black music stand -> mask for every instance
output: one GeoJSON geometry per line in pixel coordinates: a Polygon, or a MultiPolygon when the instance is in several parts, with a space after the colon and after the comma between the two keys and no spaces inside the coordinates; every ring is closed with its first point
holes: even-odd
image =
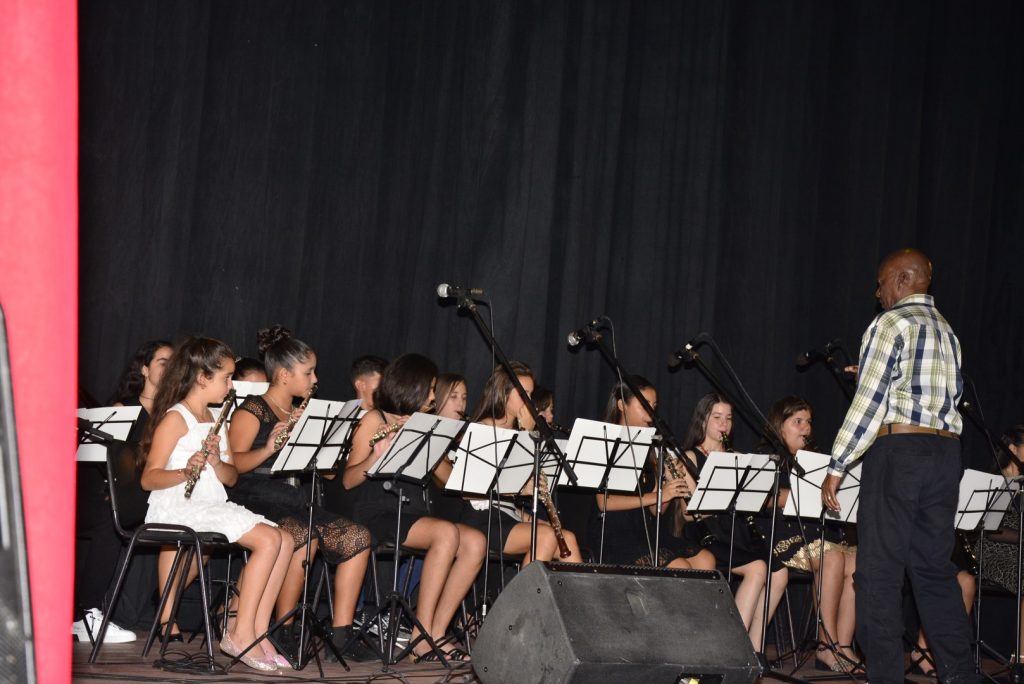
{"type": "MultiPolygon", "coordinates": [[[[958,533],[975,530],[980,525],[982,529],[978,545],[977,561],[979,584],[975,599],[975,628],[976,632],[975,671],[993,682],[997,681],[981,667],[983,652],[1008,667],[1011,675],[1009,680],[1014,681],[1015,668],[1018,681],[1020,677],[1020,664],[1011,662],[982,640],[981,629],[982,590],[980,584],[984,566],[984,532],[998,529],[1014,497],[1021,496],[1021,482],[1017,479],[1006,479],[1000,474],[996,475],[968,469],[962,478],[956,525],[958,533]]],[[[1015,630],[1015,644],[1020,644],[1021,566],[1018,561],[1017,598],[1018,621],[1015,630]]],[[[1021,538],[1018,532],[1018,559],[1021,555],[1021,538]]],[[[1019,509],[1022,502],[1018,501],[1019,509]]]]}
{"type": "Polygon", "coordinates": [[[467,422],[423,413],[414,413],[396,434],[388,449],[367,472],[367,477],[386,480],[384,486],[397,496],[397,513],[392,588],[374,614],[362,622],[361,632],[376,621],[381,639],[379,649],[385,671],[408,654],[420,640],[425,640],[439,660],[447,669],[452,669],[446,657],[428,631],[418,620],[408,601],[398,590],[401,550],[401,521],[403,505],[407,499],[404,492],[413,487],[424,488],[428,477],[467,422]],[[396,655],[395,648],[401,620],[409,621],[411,629],[419,629],[419,635],[413,639],[396,655]],[[386,625],[380,623],[386,614],[386,625]]]}
{"type": "MultiPolygon", "coordinates": [[[[520,494],[533,472],[535,455],[533,442],[528,432],[475,423],[469,423],[451,457],[452,470],[445,487],[446,491],[463,493],[487,498],[488,508],[487,526],[485,532],[485,548],[490,550],[491,526],[496,507],[496,496],[520,494]]],[[[487,601],[490,563],[484,563],[484,606],[487,601]]],[[[499,548],[499,567],[504,581],[504,550],[499,548]]]]}
{"type": "MultiPolygon", "coordinates": [[[[655,428],[630,427],[584,419],[576,419],[565,452],[565,460],[575,473],[577,478],[576,487],[594,489],[607,500],[609,491],[636,493],[639,488],[640,475],[653,442],[655,428]]],[[[602,521],[598,562],[602,562],[605,531],[605,516],[602,515],[602,521]]],[[[552,490],[563,483],[564,473],[557,472],[551,482],[552,490]]]]}
{"type": "Polygon", "coordinates": [[[78,445],[75,459],[79,462],[93,462],[105,465],[107,456],[107,445],[114,440],[126,441],[141,411],[142,406],[120,406],[89,409],[78,409],[77,414],[78,424],[77,429],[78,445]]]}
{"type": "MultiPolygon", "coordinates": [[[[795,458],[805,471],[803,475],[791,476],[790,493],[783,511],[783,515],[797,518],[805,545],[807,541],[801,518],[817,519],[820,525],[818,558],[819,568],[824,568],[825,538],[825,522],[854,522],[858,506],[862,463],[858,461],[848,469],[837,494],[840,501],[840,513],[828,510],[822,505],[821,490],[832,456],[801,449],[797,453],[795,458]]],[[[824,626],[821,616],[821,597],[823,573],[819,572],[817,581],[811,583],[815,614],[815,637],[806,649],[807,640],[800,645],[795,644],[791,653],[777,655],[775,663],[779,664],[791,654],[808,653],[800,662],[801,666],[819,646],[829,649],[839,661],[849,661],[847,657],[839,652],[837,642],[824,626]],[[825,642],[818,641],[818,626],[825,633],[825,642]]],[[[849,673],[808,677],[807,681],[845,680],[851,678],[849,673]]]]}
{"type": "Polygon", "coordinates": [[[760,511],[773,488],[778,469],[768,455],[731,452],[711,452],[702,468],[697,486],[687,506],[688,512],[698,513],[713,512],[728,512],[731,518],[730,533],[730,550],[727,569],[727,581],[730,581],[733,561],[732,551],[734,542],[737,511],[752,512],[760,511]]]}
{"type": "Polygon", "coordinates": [[[316,617],[315,607],[309,600],[309,577],[312,566],[311,542],[313,537],[314,517],[320,472],[332,470],[349,450],[351,433],[358,418],[358,403],[355,411],[351,411],[351,401],[338,409],[338,402],[311,399],[271,467],[272,474],[279,473],[300,475],[311,474],[309,498],[306,505],[308,510],[306,556],[303,563],[304,573],[303,593],[300,603],[280,617],[258,639],[239,654],[225,668],[225,672],[238,661],[242,655],[264,638],[271,638],[277,647],[281,645],[270,635],[295,615],[299,616],[300,628],[297,652],[294,662],[289,658],[295,670],[302,670],[309,662],[308,650],[316,661],[321,679],[324,675],[316,639],[326,648],[330,648],[347,672],[350,668],[331,640],[329,627],[316,617]]]}

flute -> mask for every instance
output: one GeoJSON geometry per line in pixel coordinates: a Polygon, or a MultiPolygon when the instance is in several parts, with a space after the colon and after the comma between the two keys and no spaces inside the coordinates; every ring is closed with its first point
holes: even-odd
{"type": "MultiPolygon", "coordinates": [[[[207,438],[211,436],[219,434],[221,428],[233,408],[236,395],[235,390],[231,389],[225,399],[221,412],[208,433],[207,438]]],[[[205,460],[210,454],[204,439],[204,443],[201,452],[204,457],[204,465],[199,467],[193,467],[189,472],[185,486],[184,495],[186,499],[190,499],[193,491],[200,477],[202,470],[205,466],[205,460]]]]}
{"type": "MultiPolygon", "coordinates": [[[[280,450],[286,444],[292,430],[297,422],[298,418],[294,410],[289,416],[285,430],[276,436],[273,444],[275,452],[280,450]]],[[[314,383],[297,409],[300,413],[304,411],[313,395],[317,389],[317,384],[314,383]]]]}

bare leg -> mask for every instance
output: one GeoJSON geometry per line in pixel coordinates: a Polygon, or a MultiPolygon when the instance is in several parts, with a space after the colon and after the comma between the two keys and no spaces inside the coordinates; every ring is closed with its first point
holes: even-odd
{"type": "Polygon", "coordinates": [[[370,555],[370,549],[364,549],[363,551],[337,566],[334,583],[335,588],[334,599],[334,627],[351,625],[362,586],[370,555]]]}
{"type": "Polygon", "coordinates": [[[745,628],[749,633],[758,605],[758,597],[762,592],[766,577],[766,567],[764,561],[753,561],[745,565],[734,568],[733,573],[741,577],[741,582],[735,593],[735,601],[745,628]]]}
{"type": "MultiPolygon", "coordinates": [[[[172,546],[161,549],[158,556],[158,587],[164,587],[170,574],[175,552],[172,546]]],[[[178,583],[182,574],[186,569],[181,567],[177,574],[160,617],[161,624],[166,625],[170,619],[171,612],[178,588],[178,583]]],[[[194,558],[187,570],[186,588],[198,575],[198,566],[194,558]]],[[[171,633],[176,634],[180,633],[176,625],[171,625],[171,633]]],[[[204,556],[203,560],[204,564],[209,556],[204,556]]]]}
{"type": "Polygon", "coordinates": [[[844,582],[844,554],[840,551],[833,549],[824,553],[823,569],[819,568],[817,562],[813,562],[814,580],[821,582],[821,593],[819,599],[819,606],[821,622],[818,629],[818,637],[820,645],[816,658],[830,667],[837,662],[837,658],[829,647],[833,645],[838,646],[845,643],[840,638],[838,632],[838,618],[844,582]]]}
{"type": "MultiPolygon", "coordinates": [[[[260,599],[255,617],[254,628],[256,635],[260,635],[269,628],[275,604],[278,597],[290,564],[291,557],[294,555],[291,535],[279,528],[271,528],[279,534],[280,545],[277,557],[260,599]]],[[[265,639],[263,648],[264,652],[271,655],[275,655],[276,651],[270,641],[265,639]]]]}
{"type": "Polygon", "coordinates": [[[436,639],[443,638],[462,600],[466,595],[482,566],[486,554],[485,537],[480,531],[458,523],[459,537],[459,544],[454,563],[451,568],[439,599],[430,634],[436,639]]]}
{"type": "Polygon", "coordinates": [[[856,623],[856,598],[854,586],[853,575],[856,569],[856,554],[844,553],[844,564],[843,587],[839,605],[837,624],[837,633],[836,637],[840,645],[842,654],[853,663],[859,662],[859,657],[853,647],[856,623]]]}
{"type": "MultiPolygon", "coordinates": [[[[783,568],[772,573],[771,592],[769,606],[768,622],[770,622],[785,591],[788,581],[788,568],[783,568]]],[[[759,590],[753,620],[748,631],[755,649],[760,648],[762,636],[764,599],[764,586],[762,585],[759,590]]]]}
{"type": "MultiPolygon", "coordinates": [[[[455,524],[432,517],[422,517],[414,523],[402,543],[412,548],[426,550],[420,581],[416,616],[425,629],[432,630],[438,602],[459,548],[459,529],[455,524]]],[[[426,654],[430,649],[422,641],[413,651],[418,655],[426,654]]],[[[414,629],[412,637],[418,636],[418,630],[414,629]]]]}
{"type": "MultiPolygon", "coordinates": [[[[277,615],[281,616],[295,608],[301,598],[305,577],[304,563],[307,551],[304,545],[294,551],[291,555],[283,584],[276,603],[277,615]]],[[[317,549],[317,542],[315,538],[309,551],[311,560],[315,557],[317,549]]],[[[290,535],[287,543],[291,547],[292,541],[290,535]]],[[[289,624],[294,621],[294,617],[288,620],[289,624]]]]}
{"type": "MultiPolygon", "coordinates": [[[[282,537],[276,528],[260,523],[247,532],[239,539],[239,543],[251,552],[240,586],[238,606],[233,628],[228,635],[231,641],[239,648],[244,648],[255,640],[257,614],[272,573],[281,554],[282,537]]],[[[249,652],[255,659],[261,659],[266,655],[259,644],[249,652]]]]}
{"type": "Polygon", "coordinates": [[[702,549],[699,553],[687,560],[694,569],[713,570],[716,568],[716,560],[713,554],[706,549],[702,549]]]}

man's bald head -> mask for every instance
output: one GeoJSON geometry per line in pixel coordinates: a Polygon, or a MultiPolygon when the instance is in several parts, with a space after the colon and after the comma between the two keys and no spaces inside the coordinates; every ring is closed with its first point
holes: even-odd
{"type": "Polygon", "coordinates": [[[890,254],[882,261],[878,271],[878,285],[876,296],[884,309],[888,310],[897,302],[910,295],[927,293],[932,277],[932,264],[923,253],[915,249],[903,249],[890,254]]]}

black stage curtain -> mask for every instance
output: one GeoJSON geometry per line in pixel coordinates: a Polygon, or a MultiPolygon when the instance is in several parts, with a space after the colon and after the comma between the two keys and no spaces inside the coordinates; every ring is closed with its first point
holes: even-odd
{"type": "MultiPolygon", "coordinates": [[[[923,249],[935,263],[934,295],[963,340],[965,369],[976,380],[993,429],[1024,419],[1021,296],[1024,165],[1024,4],[1011,0],[984,2],[476,1],[83,0],[80,5],[81,101],[81,386],[99,398],[106,398],[131,350],[145,339],[201,332],[227,340],[239,353],[253,354],[257,327],[284,323],[318,348],[322,397],[348,398],[347,366],[359,354],[419,351],[468,376],[474,400],[491,365],[490,353],[471,321],[433,294],[441,281],[487,289],[498,339],[511,356],[533,365],[540,382],[556,389],[558,419],[598,416],[614,376],[595,351],[567,352],[565,334],[602,313],[614,319],[618,351],[628,369],[655,380],[663,413],[681,434],[696,399],[710,387],[696,370],[667,371],[667,355],[701,330],[713,334],[763,410],[783,394],[798,393],[814,403],[820,441],[830,444],[846,402],[824,365],[796,371],[796,354],[839,336],[854,353],[873,314],[876,265],[885,253],[908,244],[923,249]]],[[[749,448],[756,437],[741,424],[736,444],[749,448]]]]}

